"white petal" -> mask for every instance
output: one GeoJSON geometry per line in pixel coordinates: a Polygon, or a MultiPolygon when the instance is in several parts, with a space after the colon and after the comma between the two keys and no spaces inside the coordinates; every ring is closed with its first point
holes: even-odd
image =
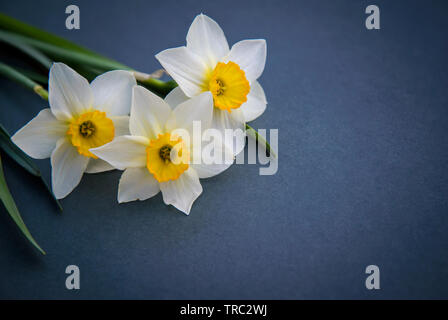
{"type": "MultiPolygon", "coordinates": [[[[211,92],[207,91],[180,104],[174,109],[166,124],[166,129],[170,131],[181,128],[186,129],[192,136],[193,132],[193,122],[196,121],[200,124],[202,130],[208,129],[211,125],[213,113],[213,97],[211,92]]],[[[190,136],[190,140],[194,137],[190,136]]]]}
{"type": "Polygon", "coordinates": [[[176,106],[183,102],[187,101],[189,98],[189,97],[185,95],[185,94],[179,86],[170,91],[170,93],[164,98],[165,102],[169,104],[171,108],[171,109],[175,109],[176,106]]]}
{"type": "Polygon", "coordinates": [[[53,191],[57,199],[65,198],[79,183],[86,168],[89,161],[89,158],[79,154],[76,148],[65,138],[61,138],[57,143],[56,147],[51,155],[52,175],[52,185],[53,191]]]}
{"type": "Polygon", "coordinates": [[[232,151],[225,146],[220,138],[220,141],[207,141],[202,143],[201,154],[201,163],[192,163],[191,165],[196,171],[200,179],[212,177],[221,173],[230,167],[233,163],[234,157],[232,151]],[[212,152],[208,153],[208,146],[210,143],[212,146],[212,152]]]}
{"type": "Polygon", "coordinates": [[[164,201],[167,205],[171,204],[179,210],[183,212],[188,215],[191,209],[193,203],[199,196],[202,192],[202,187],[199,181],[199,178],[196,172],[193,168],[190,168],[182,174],[178,179],[160,183],[160,188],[162,192],[164,201]]]}
{"type": "Polygon", "coordinates": [[[160,191],[159,183],[147,169],[146,167],[142,168],[130,168],[126,169],[120,179],[119,185],[118,196],[118,202],[120,203],[132,201],[137,200],[145,200],[154,196],[160,191]]]}
{"type": "Polygon", "coordinates": [[[50,70],[49,81],[49,104],[54,115],[60,120],[70,120],[72,116],[81,114],[92,107],[93,97],[90,86],[87,80],[65,64],[61,63],[54,63],[50,70]]]}
{"type": "Polygon", "coordinates": [[[237,43],[233,45],[231,50],[229,54],[223,59],[225,62],[232,61],[238,64],[245,72],[247,79],[251,82],[259,78],[263,71],[265,66],[266,58],[266,41],[263,39],[259,39],[257,40],[244,40],[237,43]]]}
{"type": "Polygon", "coordinates": [[[18,131],[14,135],[11,139],[17,146],[30,156],[37,159],[42,159],[50,157],[51,153],[55,149],[57,141],[62,137],[63,137],[68,129],[67,124],[56,119],[49,108],[41,110],[38,115],[34,118],[18,131]]]}
{"type": "Polygon", "coordinates": [[[111,142],[97,148],[93,148],[88,150],[100,158],[106,161],[114,167],[123,170],[130,167],[142,167],[146,166],[146,148],[150,142],[146,137],[133,136],[118,136],[111,142]]]}
{"type": "Polygon", "coordinates": [[[243,113],[245,121],[248,122],[253,120],[260,116],[265,111],[267,102],[265,94],[263,89],[258,81],[253,81],[251,85],[250,91],[247,97],[247,102],[243,104],[240,108],[243,113]]]}
{"type": "Polygon", "coordinates": [[[228,164],[222,163],[224,164],[217,164],[205,165],[203,164],[199,165],[197,164],[192,166],[197,172],[199,178],[203,179],[212,177],[217,175],[223,172],[229,168],[232,164],[228,164]]]}
{"type": "Polygon", "coordinates": [[[133,90],[133,95],[130,119],[130,131],[133,136],[143,136],[151,139],[155,138],[159,134],[163,132],[164,125],[171,114],[171,108],[163,99],[141,86],[135,86],[133,90]]]}
{"type": "Polygon", "coordinates": [[[124,135],[128,135],[130,134],[129,129],[129,125],[130,117],[128,116],[113,116],[109,118],[113,121],[114,125],[115,133],[115,137],[124,135]]]}
{"type": "Polygon", "coordinates": [[[101,159],[98,159],[90,158],[87,167],[85,171],[87,173],[98,173],[108,171],[116,169],[115,168],[107,162],[101,159]]]}
{"type": "Polygon", "coordinates": [[[106,112],[108,116],[119,115],[128,115],[130,111],[132,95],[132,89],[135,84],[136,86],[136,81],[134,77],[130,72],[122,70],[114,70],[102,74],[92,81],[91,86],[94,98],[93,106],[96,109],[106,112]]]}
{"type": "Polygon", "coordinates": [[[169,74],[178,84],[187,96],[191,97],[197,95],[202,92],[202,87],[206,79],[206,74],[210,71],[203,59],[192,51],[184,47],[180,47],[176,48],[168,49],[157,54],[156,57],[164,68],[169,74]]]}
{"type": "Polygon", "coordinates": [[[217,62],[229,52],[229,46],[223,31],[215,21],[206,15],[200,14],[194,20],[189,29],[187,36],[187,48],[199,55],[204,59],[211,68],[214,68],[217,62]]]}
{"type": "Polygon", "coordinates": [[[226,147],[232,150],[234,156],[240,153],[244,148],[246,139],[245,136],[245,124],[243,112],[239,109],[234,110],[230,113],[227,111],[221,110],[217,108],[214,108],[213,116],[212,127],[217,129],[221,131],[224,138],[226,147]],[[228,131],[226,135],[226,129],[231,129],[231,131],[228,131]]]}

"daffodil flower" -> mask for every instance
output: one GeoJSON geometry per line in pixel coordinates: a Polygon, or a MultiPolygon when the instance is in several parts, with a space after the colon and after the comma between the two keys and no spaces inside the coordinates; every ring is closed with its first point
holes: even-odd
{"type": "MultiPolygon", "coordinates": [[[[118,137],[108,144],[89,150],[94,154],[110,163],[114,167],[124,171],[119,183],[118,196],[118,203],[127,202],[135,200],[145,200],[154,196],[161,190],[164,202],[168,205],[172,205],[188,215],[193,203],[202,192],[202,188],[199,179],[213,176],[228,168],[233,159],[231,152],[230,157],[225,157],[225,149],[221,150],[224,156],[221,163],[214,163],[199,161],[192,161],[193,155],[202,142],[197,143],[197,139],[191,139],[194,135],[194,121],[200,122],[202,132],[209,128],[212,120],[213,106],[213,98],[210,92],[206,92],[177,105],[171,100],[174,105],[170,106],[167,102],[141,86],[134,86],[129,128],[131,135],[118,137]],[[188,134],[181,135],[182,130],[188,134]]],[[[217,149],[226,147],[222,144],[217,144],[217,149]]]]}
{"type": "Polygon", "coordinates": [[[31,157],[38,159],[51,157],[52,173],[52,187],[56,198],[61,199],[68,195],[79,183],[84,172],[91,173],[101,172],[114,169],[113,167],[89,151],[90,148],[98,147],[111,141],[117,136],[128,134],[129,130],[129,113],[131,102],[132,87],[137,83],[132,74],[126,71],[111,71],[97,77],[91,84],[84,78],[66,65],[61,63],[55,63],[51,68],[49,78],[49,102],[50,108],[43,109],[38,115],[22,128],[12,137],[12,141],[31,157]]]}
{"type": "MultiPolygon", "coordinates": [[[[266,99],[263,89],[257,80],[263,72],[266,59],[266,40],[244,40],[237,43],[230,49],[223,31],[217,23],[207,16],[200,14],[195,19],[189,29],[186,40],[186,46],[164,50],[155,56],[179,86],[170,94],[176,96],[178,101],[183,101],[187,97],[193,97],[205,91],[209,91],[213,94],[214,106],[212,127],[222,130],[231,129],[235,132],[239,129],[245,131],[245,122],[253,120],[262,114],[266,107],[266,99]]],[[[226,142],[227,146],[232,146],[235,155],[239,153],[244,147],[245,140],[244,136],[235,138],[227,135],[226,142]]]]}

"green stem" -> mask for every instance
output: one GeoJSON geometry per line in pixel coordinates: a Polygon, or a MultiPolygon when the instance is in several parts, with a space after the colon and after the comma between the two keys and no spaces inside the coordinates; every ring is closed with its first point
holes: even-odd
{"type": "Polygon", "coordinates": [[[267,152],[275,158],[277,157],[277,156],[273,150],[268,142],[260,135],[259,135],[257,131],[247,124],[246,125],[246,133],[251,137],[257,141],[260,145],[264,145],[266,149],[267,152]]]}
{"type": "Polygon", "coordinates": [[[43,76],[42,74],[28,70],[22,69],[24,68],[15,67],[16,70],[21,73],[25,76],[38,83],[46,86],[48,83],[48,78],[47,76],[43,76]]]}
{"type": "Polygon", "coordinates": [[[163,98],[171,91],[175,88],[177,87],[177,83],[174,81],[169,81],[165,82],[157,79],[147,79],[149,80],[140,81],[142,80],[137,80],[138,82],[151,91],[152,91],[157,94],[163,98]]]}
{"type": "Polygon", "coordinates": [[[70,50],[72,50],[99,57],[106,58],[88,49],[67,40],[61,37],[57,36],[45,31],[8,16],[0,12],[0,29],[7,31],[9,31],[31,38],[70,50]]]}
{"type": "Polygon", "coordinates": [[[6,77],[19,83],[32,90],[42,98],[45,100],[48,100],[48,92],[42,86],[37,83],[16,70],[9,66],[5,64],[0,62],[0,74],[4,75],[6,77]]]}
{"type": "MultiPolygon", "coordinates": [[[[17,34],[0,30],[0,40],[4,41],[19,48],[25,46],[40,50],[56,61],[60,61],[75,64],[82,65],[84,69],[90,69],[97,75],[109,70],[127,70],[133,72],[137,80],[143,85],[149,89],[162,96],[164,96],[178,85],[173,81],[165,82],[151,77],[144,73],[138,72],[127,66],[113,60],[96,55],[83,53],[85,52],[71,50],[38,40],[30,38],[17,34]]],[[[36,59],[33,55],[32,57],[36,59]]]]}
{"type": "MultiPolygon", "coordinates": [[[[96,71],[97,75],[103,72],[118,69],[135,71],[133,69],[118,62],[101,55],[93,51],[60,37],[0,13],[0,29],[4,30],[1,37],[5,41],[16,43],[25,43],[42,51],[49,55],[55,60],[63,62],[78,63],[87,67],[96,68],[101,69],[96,71]]],[[[162,96],[164,96],[178,85],[173,81],[165,82],[154,78],[146,77],[141,78],[140,75],[146,75],[139,72],[134,72],[137,81],[149,89],[162,96]]]]}
{"type": "Polygon", "coordinates": [[[38,62],[47,69],[51,68],[52,62],[52,61],[39,51],[37,50],[33,47],[20,40],[20,38],[9,36],[6,34],[2,35],[4,36],[0,36],[0,40],[1,40],[13,47],[21,51],[32,58],[38,62]]]}
{"type": "Polygon", "coordinates": [[[0,39],[11,44],[18,43],[24,43],[37,49],[45,53],[55,60],[58,59],[62,59],[67,61],[89,65],[104,70],[120,69],[125,70],[129,70],[131,69],[120,63],[93,55],[71,50],[38,40],[13,33],[5,31],[0,31],[0,39]]]}

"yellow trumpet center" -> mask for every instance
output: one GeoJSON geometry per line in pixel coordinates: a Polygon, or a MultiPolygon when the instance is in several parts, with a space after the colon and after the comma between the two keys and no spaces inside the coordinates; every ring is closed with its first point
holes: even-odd
{"type": "Polygon", "coordinates": [[[210,75],[207,85],[205,85],[205,91],[209,90],[212,93],[214,101],[214,106],[220,109],[230,111],[238,108],[247,101],[247,96],[250,90],[249,82],[246,78],[245,73],[236,63],[230,61],[226,63],[219,62],[210,75]]]}
{"type": "Polygon", "coordinates": [[[97,111],[92,111],[86,112],[71,120],[67,134],[73,146],[75,146],[80,154],[89,157],[97,159],[97,157],[89,151],[89,149],[101,146],[113,140],[115,131],[114,125],[112,120],[106,117],[106,113],[95,110],[97,111]]]}
{"type": "Polygon", "coordinates": [[[182,173],[188,169],[189,151],[183,140],[179,137],[173,136],[169,133],[159,134],[157,138],[150,140],[149,146],[146,148],[147,158],[147,168],[149,172],[153,174],[157,181],[164,182],[178,179],[182,173]]]}

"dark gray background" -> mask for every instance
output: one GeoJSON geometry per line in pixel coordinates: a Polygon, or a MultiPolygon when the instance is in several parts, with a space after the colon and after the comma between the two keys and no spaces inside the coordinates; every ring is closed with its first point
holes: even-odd
{"type": "MultiPolygon", "coordinates": [[[[203,12],[216,20],[224,30],[230,44],[249,38],[266,38],[269,56],[261,80],[269,102],[266,112],[251,124],[257,128],[279,128],[279,172],[273,176],[259,176],[257,165],[236,165],[220,176],[203,181],[204,193],[196,202],[189,217],[163,204],[161,194],[147,201],[119,205],[115,202],[120,171],[85,176],[76,190],[62,201],[65,211],[59,215],[40,184],[7,158],[4,162],[8,182],[28,227],[48,254],[42,257],[24,240],[2,207],[0,213],[0,298],[179,298],[188,299],[211,298],[295,299],[310,298],[448,298],[448,147],[447,3],[442,1],[243,1],[13,1],[1,2],[0,11],[79,43],[142,71],[151,72],[160,67],[153,56],[163,49],[183,45],[188,28],[196,14],[203,12]],[[367,31],[364,25],[365,7],[375,3],[381,8],[381,31],[367,31]],[[367,291],[364,285],[365,267],[374,263],[381,268],[381,291],[367,291]],[[75,264],[81,268],[81,291],[65,290],[65,266],[75,264]],[[65,30],[65,7],[71,3],[79,5],[81,12],[81,30],[65,30]]],[[[0,121],[13,133],[47,105],[32,93],[14,83],[0,79],[0,121]]],[[[48,179],[50,171],[49,160],[36,161],[48,179]]]]}

